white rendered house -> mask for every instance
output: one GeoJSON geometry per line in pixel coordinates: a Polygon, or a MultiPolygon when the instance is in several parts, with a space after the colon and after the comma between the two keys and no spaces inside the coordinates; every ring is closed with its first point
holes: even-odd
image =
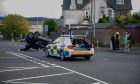
{"type": "MultiPolygon", "coordinates": [[[[93,0],[92,6],[91,4],[91,0],[63,0],[63,6],[62,4],[63,10],[63,15],[64,25],[75,24],[89,24],[91,20],[91,11],[93,11],[92,14],[95,14],[95,19],[95,23],[98,23],[99,18],[102,18],[103,15],[105,14],[105,15],[110,17],[111,18],[117,17],[121,15],[127,15],[130,11],[131,9],[132,11],[132,7],[131,0],[93,0]],[[94,12],[94,6],[95,8],[95,13],[94,12]],[[94,5],[95,2],[95,7],[94,5]]],[[[92,15],[93,16],[94,18],[94,15],[92,15]]]]}

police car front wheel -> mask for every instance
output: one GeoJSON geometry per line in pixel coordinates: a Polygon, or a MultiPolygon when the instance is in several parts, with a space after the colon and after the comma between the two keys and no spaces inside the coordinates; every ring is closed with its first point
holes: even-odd
{"type": "Polygon", "coordinates": [[[60,56],[60,58],[63,62],[65,59],[64,52],[61,51],[60,56]]]}
{"type": "Polygon", "coordinates": [[[86,60],[90,60],[91,56],[86,56],[85,58],[86,60]]]}
{"type": "Polygon", "coordinates": [[[47,57],[51,56],[49,54],[49,52],[46,48],[44,49],[46,57],[47,57]]]}

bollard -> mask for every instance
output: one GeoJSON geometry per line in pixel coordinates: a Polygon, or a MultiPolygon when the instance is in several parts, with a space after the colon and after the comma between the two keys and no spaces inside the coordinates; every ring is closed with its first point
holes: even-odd
{"type": "Polygon", "coordinates": [[[96,44],[97,42],[97,48],[99,48],[99,41],[97,39],[96,44]]]}
{"type": "Polygon", "coordinates": [[[110,49],[113,49],[112,42],[111,40],[110,43],[110,49]]]}
{"type": "Polygon", "coordinates": [[[13,32],[11,35],[12,40],[11,38],[12,43],[13,42],[14,42],[13,36],[13,32]]]}

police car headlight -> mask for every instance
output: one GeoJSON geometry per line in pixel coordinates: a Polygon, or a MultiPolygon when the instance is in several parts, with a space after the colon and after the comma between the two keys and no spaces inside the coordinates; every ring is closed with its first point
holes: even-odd
{"type": "Polygon", "coordinates": [[[94,52],[94,48],[91,48],[90,51],[94,52]]]}

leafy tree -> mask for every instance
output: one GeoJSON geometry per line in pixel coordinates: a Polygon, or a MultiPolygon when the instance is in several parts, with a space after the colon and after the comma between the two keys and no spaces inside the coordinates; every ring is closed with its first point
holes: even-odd
{"type": "Polygon", "coordinates": [[[135,23],[135,17],[134,19],[133,15],[127,15],[126,18],[126,24],[133,23],[135,23]]]}
{"type": "Polygon", "coordinates": [[[3,21],[2,22],[3,27],[2,31],[3,31],[5,37],[7,38],[11,38],[12,34],[14,38],[20,35],[24,35],[29,31],[29,27],[30,27],[28,23],[23,16],[22,16],[15,14],[10,14],[6,16],[5,16],[3,21]]]}
{"type": "Polygon", "coordinates": [[[134,22],[136,23],[140,23],[140,12],[137,12],[133,14],[134,20],[135,18],[134,22]]]}
{"type": "Polygon", "coordinates": [[[116,22],[121,25],[123,25],[133,23],[140,23],[140,12],[137,12],[131,15],[124,16],[120,16],[116,18],[116,22]]]}
{"type": "Polygon", "coordinates": [[[126,28],[123,26],[130,23],[134,23],[134,19],[132,15],[129,15],[125,16],[120,16],[116,18],[116,23],[119,24],[122,28],[126,28]]]}
{"type": "Polygon", "coordinates": [[[98,23],[108,23],[109,21],[109,17],[108,17],[104,14],[102,18],[99,19],[98,23]]]}
{"type": "Polygon", "coordinates": [[[54,31],[56,26],[57,26],[56,22],[52,19],[47,19],[49,20],[45,20],[43,25],[48,25],[48,34],[50,34],[50,32],[54,31]]]}
{"type": "Polygon", "coordinates": [[[0,23],[0,34],[2,32],[3,26],[1,22],[0,23]]]}
{"type": "Polygon", "coordinates": [[[127,17],[125,16],[120,16],[116,18],[116,22],[121,25],[127,24],[126,23],[127,17]]]}

